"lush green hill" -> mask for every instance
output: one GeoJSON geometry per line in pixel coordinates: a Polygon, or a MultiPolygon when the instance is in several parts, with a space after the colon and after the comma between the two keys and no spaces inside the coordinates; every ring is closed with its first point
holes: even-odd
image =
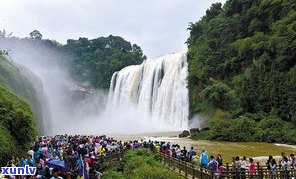
{"type": "Polygon", "coordinates": [[[70,63],[70,72],[72,77],[76,80],[82,82],[88,81],[92,86],[102,88],[108,88],[110,84],[110,80],[114,72],[120,70],[125,67],[131,65],[140,64],[146,58],[143,53],[140,47],[125,40],[122,37],[109,35],[111,36],[105,37],[100,37],[95,39],[89,40],[86,38],[80,38],[77,40],[68,39],[67,44],[61,48],[68,54],[70,54],[70,58],[68,58],[70,63]]]}
{"type": "Polygon", "coordinates": [[[81,37],[76,40],[72,39],[68,39],[65,45],[60,44],[53,40],[44,39],[33,37],[29,38],[5,37],[0,38],[0,48],[7,49],[16,54],[23,53],[30,54],[30,56],[37,60],[44,57],[47,61],[55,60],[69,72],[71,77],[78,83],[88,83],[92,86],[98,88],[109,88],[111,78],[113,73],[127,66],[142,63],[146,58],[143,53],[141,48],[137,44],[132,44],[121,37],[111,35],[107,37],[100,37],[93,39],[89,39],[81,37]]]}
{"type": "Polygon", "coordinates": [[[198,22],[190,24],[190,36],[187,41],[188,47],[190,106],[191,114],[197,113],[206,116],[209,120],[209,130],[203,132],[203,137],[211,139],[235,140],[249,140],[279,142],[296,142],[296,65],[296,1],[292,0],[228,0],[224,6],[219,3],[214,4],[206,11],[206,15],[198,22]]]}
{"type": "Polygon", "coordinates": [[[2,167],[6,160],[13,155],[19,155],[26,151],[36,135],[37,135],[37,131],[35,123],[35,119],[33,114],[28,103],[21,96],[32,95],[33,90],[30,82],[24,78],[22,74],[20,73],[20,69],[15,66],[4,57],[0,54],[0,163],[2,167]]]}

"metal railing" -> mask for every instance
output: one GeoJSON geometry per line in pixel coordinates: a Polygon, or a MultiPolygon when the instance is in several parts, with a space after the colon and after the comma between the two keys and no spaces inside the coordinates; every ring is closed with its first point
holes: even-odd
{"type": "Polygon", "coordinates": [[[288,179],[296,176],[296,171],[295,169],[287,170],[283,170],[281,165],[278,165],[276,169],[273,172],[264,165],[260,165],[260,164],[261,163],[257,162],[255,170],[252,172],[251,173],[248,169],[244,169],[236,170],[231,166],[227,163],[224,171],[222,172],[220,172],[220,178],[240,178],[244,179],[253,178],[259,179],[264,178],[276,179],[277,178],[283,179],[287,178],[288,179]]]}
{"type": "Polygon", "coordinates": [[[192,178],[193,179],[197,178],[202,179],[211,179],[212,177],[208,169],[203,169],[199,166],[191,164],[193,163],[186,162],[162,153],[158,152],[156,152],[156,157],[163,163],[170,168],[174,170],[176,170],[181,174],[188,178],[192,178]]]}
{"type": "Polygon", "coordinates": [[[227,163],[223,171],[217,172],[213,172],[210,170],[205,168],[201,168],[200,166],[184,161],[181,160],[159,152],[155,152],[156,156],[163,164],[176,171],[176,170],[183,175],[188,178],[192,178],[193,179],[197,178],[202,179],[210,179],[214,178],[225,179],[261,179],[265,178],[272,179],[294,179],[296,176],[296,170],[294,169],[287,171],[289,170],[283,170],[281,166],[278,166],[275,172],[271,172],[266,166],[262,166],[258,163],[257,162],[256,168],[254,172],[250,173],[249,170],[238,170],[232,169],[232,166],[227,163]]]}

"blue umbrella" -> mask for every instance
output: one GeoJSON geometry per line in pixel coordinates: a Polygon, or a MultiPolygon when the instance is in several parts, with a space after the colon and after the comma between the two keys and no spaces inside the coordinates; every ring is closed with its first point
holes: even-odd
{"type": "Polygon", "coordinates": [[[63,161],[56,159],[51,159],[47,161],[46,164],[47,166],[55,168],[58,168],[63,171],[67,171],[67,169],[66,169],[64,161],[63,161]]]}

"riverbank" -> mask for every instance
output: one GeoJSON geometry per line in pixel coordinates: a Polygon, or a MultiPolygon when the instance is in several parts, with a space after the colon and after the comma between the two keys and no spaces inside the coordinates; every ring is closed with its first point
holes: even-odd
{"type": "Polygon", "coordinates": [[[242,156],[251,157],[261,162],[265,160],[269,155],[276,156],[280,156],[282,151],[288,154],[292,153],[296,154],[296,145],[277,144],[260,142],[228,142],[216,141],[198,140],[194,140],[187,138],[179,138],[177,137],[180,132],[160,132],[158,133],[135,134],[131,135],[114,135],[114,138],[124,141],[135,140],[141,140],[141,139],[145,140],[162,141],[169,142],[172,144],[178,144],[182,147],[183,146],[190,148],[192,145],[197,154],[200,154],[203,149],[206,149],[209,155],[214,155],[221,154],[225,162],[231,162],[232,157],[238,156],[242,156]]]}

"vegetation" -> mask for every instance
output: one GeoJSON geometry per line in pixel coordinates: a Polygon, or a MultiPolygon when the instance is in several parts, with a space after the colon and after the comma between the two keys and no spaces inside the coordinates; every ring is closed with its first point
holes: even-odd
{"type": "Polygon", "coordinates": [[[213,4],[199,22],[189,24],[190,36],[187,41],[188,48],[190,108],[191,114],[198,113],[209,117],[209,130],[203,130],[202,134],[203,138],[236,141],[259,141],[295,143],[296,123],[296,68],[295,63],[296,53],[296,2],[292,0],[256,0],[252,1],[238,0],[228,0],[222,8],[221,3],[213,4]]]}
{"type": "Polygon", "coordinates": [[[135,179],[168,179],[166,178],[175,179],[180,179],[185,178],[181,176],[176,172],[174,172],[167,168],[163,167],[159,160],[156,159],[154,154],[150,151],[146,149],[141,149],[137,150],[128,150],[124,156],[123,163],[123,172],[112,170],[108,170],[103,173],[103,179],[110,179],[117,178],[124,179],[128,178],[135,179]]]}
{"type": "MultiPolygon", "coordinates": [[[[13,92],[16,86],[25,84],[20,80],[24,80],[19,74],[15,73],[12,65],[8,65],[9,62],[3,57],[1,55],[0,60],[0,163],[2,167],[7,160],[7,159],[16,154],[20,155],[29,148],[31,142],[37,134],[34,117],[29,105],[25,100],[17,95],[13,92]],[[17,78],[21,81],[15,81],[14,86],[10,83],[12,79],[10,78],[12,75],[16,75],[15,78],[17,78]]],[[[25,83],[28,85],[31,83],[27,82],[25,83]]]]}
{"type": "Polygon", "coordinates": [[[110,35],[109,37],[100,37],[95,39],[89,40],[86,38],[80,38],[77,40],[68,39],[67,44],[62,47],[70,56],[70,72],[72,77],[76,80],[82,82],[86,81],[90,83],[93,87],[108,88],[109,86],[111,77],[114,72],[120,70],[126,66],[138,64],[142,63],[143,60],[146,59],[140,47],[135,44],[131,45],[131,43],[126,41],[122,37],[114,36],[110,35]]]}
{"type": "MultiPolygon", "coordinates": [[[[0,85],[4,86],[14,93],[23,98],[27,101],[30,106],[36,120],[37,125],[41,134],[43,131],[44,125],[42,121],[46,120],[44,117],[46,113],[42,106],[41,101],[44,100],[42,84],[37,77],[24,67],[13,62],[8,59],[0,54],[0,85]]],[[[3,54],[5,54],[8,52],[4,51],[3,54]]]]}
{"type": "Polygon", "coordinates": [[[143,54],[142,49],[137,45],[129,42],[118,36],[101,37],[90,40],[89,39],[80,37],[78,40],[68,39],[65,45],[60,44],[54,40],[42,39],[42,34],[37,30],[32,31],[29,35],[29,38],[25,38],[21,39],[13,37],[4,30],[0,32],[0,40],[5,46],[1,45],[5,49],[22,51],[23,49],[27,53],[34,55],[46,56],[48,58],[52,56],[69,71],[71,77],[78,83],[87,83],[96,88],[109,88],[111,78],[113,73],[120,70],[126,66],[140,64],[147,58],[143,54]],[[31,47],[29,48],[16,48],[21,46],[22,47],[31,47]]]}

